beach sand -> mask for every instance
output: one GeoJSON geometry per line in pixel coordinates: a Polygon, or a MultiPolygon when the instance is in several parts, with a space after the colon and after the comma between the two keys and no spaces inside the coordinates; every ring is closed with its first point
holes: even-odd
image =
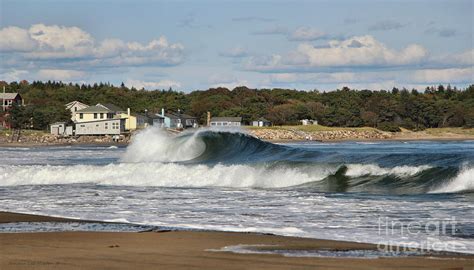
{"type": "MultiPolygon", "coordinates": [[[[208,249],[220,249],[224,247],[242,244],[251,245],[276,245],[283,249],[294,250],[336,249],[341,250],[376,249],[375,245],[346,242],[321,240],[248,233],[197,231],[171,231],[167,232],[120,233],[104,232],[60,232],[38,233],[0,233],[0,269],[195,269],[401,269],[474,269],[474,256],[464,255],[444,255],[438,258],[422,257],[382,258],[373,259],[297,257],[285,257],[280,255],[260,254],[238,254],[227,252],[215,252],[208,249]]],[[[43,222],[47,221],[68,222],[67,219],[0,212],[0,222],[43,222]]]]}

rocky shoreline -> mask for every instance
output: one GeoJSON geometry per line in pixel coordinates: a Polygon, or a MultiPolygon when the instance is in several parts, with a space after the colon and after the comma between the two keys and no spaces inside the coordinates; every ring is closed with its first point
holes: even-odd
{"type": "Polygon", "coordinates": [[[304,131],[292,129],[254,129],[249,132],[254,136],[262,140],[275,141],[294,141],[292,140],[301,141],[305,140],[314,141],[327,141],[350,140],[380,140],[393,138],[394,134],[377,130],[365,130],[361,131],[357,130],[345,130],[323,131],[304,131]]]}
{"type": "Polygon", "coordinates": [[[129,135],[120,135],[116,141],[112,136],[107,135],[105,136],[83,136],[63,137],[55,135],[44,133],[39,132],[37,133],[30,133],[22,135],[20,137],[18,140],[14,139],[12,133],[6,133],[0,136],[0,145],[11,146],[31,145],[35,146],[60,145],[83,144],[129,144],[131,136],[129,135]]]}
{"type": "MultiPolygon", "coordinates": [[[[307,131],[291,127],[286,127],[282,128],[248,128],[241,130],[262,140],[273,142],[312,141],[330,142],[345,141],[369,141],[392,140],[400,140],[404,141],[415,140],[474,140],[474,135],[470,134],[460,134],[445,132],[435,135],[420,131],[418,132],[406,131],[394,133],[381,131],[376,129],[355,129],[345,128],[330,130],[307,131]]],[[[119,136],[118,140],[114,140],[114,136],[86,136],[64,137],[54,135],[38,131],[27,131],[22,133],[19,140],[14,139],[12,132],[6,132],[0,133],[0,146],[37,146],[60,145],[72,145],[79,144],[88,145],[92,144],[103,145],[114,145],[112,144],[125,145],[130,143],[133,137],[133,133],[119,136]]],[[[176,131],[171,133],[176,135],[176,131]]]]}

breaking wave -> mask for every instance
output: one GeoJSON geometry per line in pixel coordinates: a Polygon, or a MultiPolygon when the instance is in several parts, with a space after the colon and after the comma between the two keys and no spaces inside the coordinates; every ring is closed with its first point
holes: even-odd
{"type": "Polygon", "coordinates": [[[38,165],[22,166],[0,165],[0,186],[30,185],[72,184],[89,183],[103,185],[175,187],[206,187],[210,186],[244,188],[305,188],[325,192],[359,192],[397,194],[442,193],[449,192],[470,192],[474,190],[474,170],[471,166],[462,168],[421,164],[415,166],[401,165],[384,166],[372,162],[366,163],[358,163],[330,162],[322,152],[312,149],[304,149],[264,142],[247,134],[236,131],[205,130],[192,133],[186,133],[179,136],[172,136],[158,129],[147,129],[136,135],[119,162],[106,165],[42,166],[38,165]]]}

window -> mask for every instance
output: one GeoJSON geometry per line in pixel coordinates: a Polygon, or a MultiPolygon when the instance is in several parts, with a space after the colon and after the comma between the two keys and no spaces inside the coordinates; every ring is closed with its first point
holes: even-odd
{"type": "Polygon", "coordinates": [[[83,113],[80,113],[79,116],[80,119],[83,119],[83,113]]]}
{"type": "Polygon", "coordinates": [[[74,111],[76,112],[77,111],[77,107],[74,107],[74,111]]]}
{"type": "Polygon", "coordinates": [[[104,114],[102,113],[100,113],[100,119],[103,119],[104,114]]]}
{"type": "Polygon", "coordinates": [[[94,119],[97,119],[97,113],[94,113],[94,119]]]}

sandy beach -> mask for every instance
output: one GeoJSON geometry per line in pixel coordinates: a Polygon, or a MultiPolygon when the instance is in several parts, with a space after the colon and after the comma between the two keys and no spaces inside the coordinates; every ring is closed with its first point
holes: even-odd
{"type": "MultiPolygon", "coordinates": [[[[166,232],[119,233],[105,232],[61,232],[39,233],[0,233],[0,269],[401,269],[474,269],[474,256],[462,255],[445,255],[438,257],[414,257],[365,259],[341,258],[290,257],[268,254],[240,254],[211,251],[234,245],[275,245],[284,250],[312,250],[319,249],[342,250],[359,250],[376,249],[375,245],[346,242],[321,240],[248,233],[216,232],[202,231],[170,231],[166,232]]],[[[69,222],[69,219],[0,212],[0,223],[19,222],[69,222]]]]}

